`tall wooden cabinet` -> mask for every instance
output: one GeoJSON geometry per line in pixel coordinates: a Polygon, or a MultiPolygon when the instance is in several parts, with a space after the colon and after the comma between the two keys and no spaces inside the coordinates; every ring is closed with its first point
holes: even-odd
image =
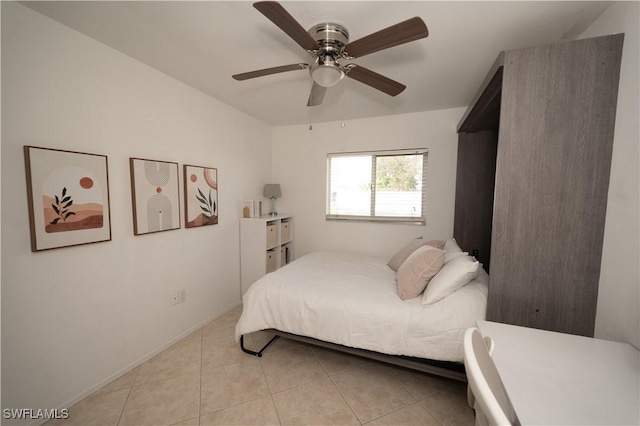
{"type": "Polygon", "coordinates": [[[272,272],[293,260],[293,216],[284,214],[274,216],[265,216],[258,218],[240,218],[241,282],[243,295],[253,283],[267,273],[272,272]]]}
{"type": "Polygon", "coordinates": [[[623,34],[502,52],[499,56],[459,126],[459,147],[454,235],[465,251],[479,250],[479,257],[490,273],[487,319],[501,322],[593,337],[599,279],[623,36],[623,34]]]}

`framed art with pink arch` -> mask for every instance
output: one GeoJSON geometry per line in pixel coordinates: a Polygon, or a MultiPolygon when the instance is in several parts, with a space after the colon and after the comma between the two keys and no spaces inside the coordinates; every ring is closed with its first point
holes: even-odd
{"type": "Polygon", "coordinates": [[[130,158],[134,235],[140,235],[176,229],[180,229],[180,220],[178,170],[178,163],[135,158],[130,158]]]}
{"type": "Polygon", "coordinates": [[[205,226],[218,224],[218,213],[219,209],[218,200],[218,180],[217,169],[190,165],[183,165],[184,174],[185,212],[185,227],[189,228],[205,226]]]}
{"type": "Polygon", "coordinates": [[[111,240],[110,211],[107,156],[31,146],[24,146],[25,166],[28,197],[28,207],[31,241],[32,252],[111,240]]]}

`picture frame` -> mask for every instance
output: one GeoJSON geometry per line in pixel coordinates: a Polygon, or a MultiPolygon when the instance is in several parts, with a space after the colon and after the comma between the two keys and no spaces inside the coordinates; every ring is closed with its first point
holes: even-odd
{"type": "Polygon", "coordinates": [[[181,227],[179,199],[178,163],[172,162],[144,159],[130,157],[130,166],[134,236],[178,229],[181,227]]]}
{"type": "Polygon", "coordinates": [[[191,228],[218,224],[218,214],[219,210],[218,197],[218,174],[216,168],[205,167],[190,165],[183,165],[184,194],[185,216],[185,228],[191,228]]]}
{"type": "Polygon", "coordinates": [[[111,241],[110,205],[107,155],[103,155],[24,145],[24,151],[31,244],[32,252],[107,241],[111,241]]]}

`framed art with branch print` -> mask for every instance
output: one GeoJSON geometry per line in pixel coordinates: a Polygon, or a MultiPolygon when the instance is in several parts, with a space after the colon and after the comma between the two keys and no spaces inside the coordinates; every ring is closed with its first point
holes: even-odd
{"type": "Polygon", "coordinates": [[[134,235],[140,235],[176,229],[180,229],[180,220],[178,170],[178,163],[134,158],[130,158],[134,235]]]}
{"type": "Polygon", "coordinates": [[[28,197],[28,204],[31,241],[32,252],[111,240],[110,211],[107,156],[31,146],[24,146],[25,166],[28,197]]]}
{"type": "Polygon", "coordinates": [[[185,212],[185,227],[190,228],[217,224],[219,207],[218,202],[218,182],[217,169],[190,165],[183,165],[184,174],[185,212]]]}

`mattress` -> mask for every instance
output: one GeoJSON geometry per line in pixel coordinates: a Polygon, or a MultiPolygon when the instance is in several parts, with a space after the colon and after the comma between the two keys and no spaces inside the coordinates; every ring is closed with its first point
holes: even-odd
{"type": "Polygon", "coordinates": [[[483,271],[470,283],[441,300],[431,305],[422,305],[422,296],[409,300],[401,300],[397,294],[395,272],[388,267],[385,260],[359,254],[330,252],[313,252],[302,257],[272,273],[267,274],[253,284],[243,297],[243,311],[235,331],[236,342],[242,335],[270,328],[346,346],[388,354],[457,362],[463,362],[463,336],[466,329],[475,325],[475,321],[485,319],[488,284],[488,275],[483,271]]]}

